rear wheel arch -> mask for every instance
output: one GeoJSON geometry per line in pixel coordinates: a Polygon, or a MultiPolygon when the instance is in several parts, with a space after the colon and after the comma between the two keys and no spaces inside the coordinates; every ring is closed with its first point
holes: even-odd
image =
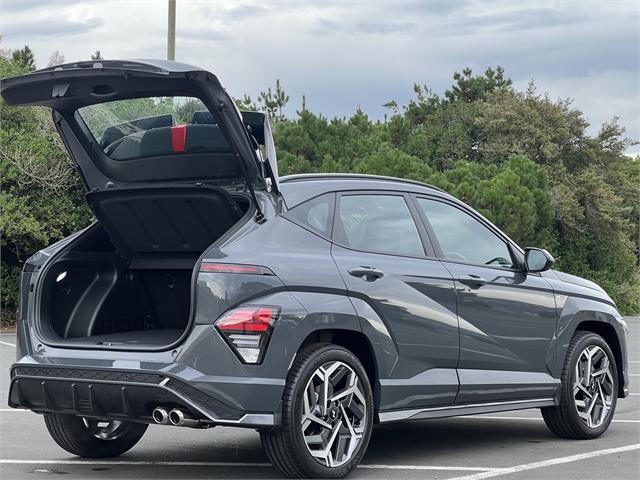
{"type": "Polygon", "coordinates": [[[595,333],[602,337],[612,350],[617,369],[618,383],[618,397],[622,397],[624,394],[624,375],[622,365],[622,354],[620,342],[617,334],[613,326],[608,323],[600,321],[583,321],[578,324],[574,332],[574,336],[578,331],[585,331],[595,333]]]}
{"type": "Polygon", "coordinates": [[[300,352],[308,346],[315,344],[331,344],[338,345],[350,351],[362,364],[367,374],[374,396],[374,405],[377,409],[379,396],[378,371],[375,354],[372,346],[367,337],[360,331],[344,329],[322,329],[313,331],[304,340],[296,352],[300,352]]]}
{"type": "Polygon", "coordinates": [[[336,344],[311,341],[298,351],[289,370],[287,382],[283,396],[283,409],[281,426],[273,429],[260,431],[261,441],[271,462],[284,476],[292,478],[343,478],[360,463],[368,445],[374,420],[373,396],[365,369],[358,358],[349,350],[336,344]],[[322,411],[321,395],[330,395],[322,411]],[[331,399],[335,388],[344,393],[331,399]],[[341,433],[341,439],[336,443],[336,433],[341,433]],[[350,418],[345,426],[344,418],[350,418]]]}

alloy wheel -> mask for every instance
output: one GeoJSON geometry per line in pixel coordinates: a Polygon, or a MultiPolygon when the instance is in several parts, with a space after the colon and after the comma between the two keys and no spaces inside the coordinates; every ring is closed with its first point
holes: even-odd
{"type": "Polygon", "coordinates": [[[103,420],[84,418],[82,418],[84,425],[91,434],[97,438],[103,440],[114,440],[121,437],[123,435],[128,431],[128,426],[125,422],[113,420],[103,420]]]}
{"type": "Polygon", "coordinates": [[[316,461],[327,467],[338,467],[348,462],[358,449],[365,431],[367,414],[367,406],[364,393],[361,389],[359,377],[351,367],[340,361],[332,361],[324,364],[316,369],[305,388],[303,396],[303,409],[300,425],[307,449],[316,461]]]}
{"type": "Polygon", "coordinates": [[[573,389],[574,402],[578,415],[589,428],[598,428],[604,423],[609,414],[614,396],[614,380],[611,368],[611,362],[606,352],[599,345],[589,345],[580,354],[575,367],[573,389]]]}

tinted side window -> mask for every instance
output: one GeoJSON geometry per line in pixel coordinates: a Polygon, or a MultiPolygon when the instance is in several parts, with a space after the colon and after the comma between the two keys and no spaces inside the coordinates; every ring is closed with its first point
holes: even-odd
{"type": "Polygon", "coordinates": [[[334,237],[338,242],[354,249],[364,251],[416,256],[424,256],[424,250],[417,229],[405,200],[402,196],[370,194],[372,195],[345,195],[340,198],[340,205],[339,220],[334,229],[334,237]]]}
{"type": "Polygon", "coordinates": [[[285,217],[322,235],[327,237],[331,236],[334,207],[334,202],[335,194],[331,193],[316,197],[297,206],[285,213],[285,217]]]}
{"type": "Polygon", "coordinates": [[[454,206],[441,202],[422,198],[418,198],[417,203],[423,211],[433,230],[440,245],[445,259],[475,264],[497,266],[508,268],[512,267],[513,263],[506,243],[499,238],[481,223],[473,217],[454,206]]]}

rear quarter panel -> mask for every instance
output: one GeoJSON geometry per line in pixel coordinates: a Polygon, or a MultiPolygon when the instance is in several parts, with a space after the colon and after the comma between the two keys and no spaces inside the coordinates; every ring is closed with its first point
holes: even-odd
{"type": "MultiPolygon", "coordinates": [[[[331,242],[271,211],[267,216],[269,220],[261,225],[249,224],[227,241],[209,250],[205,255],[203,261],[250,264],[268,267],[277,277],[242,275],[243,281],[258,282],[252,285],[248,283],[231,284],[231,294],[214,278],[214,274],[199,273],[196,324],[212,323],[225,311],[241,303],[254,303],[281,306],[282,311],[269,345],[263,364],[259,366],[242,366],[249,372],[253,371],[254,375],[285,379],[300,347],[312,333],[323,330],[342,330],[365,333],[377,362],[376,369],[382,377],[388,374],[397,360],[397,351],[387,329],[377,316],[362,320],[358,315],[341,276],[331,255],[331,242]]],[[[238,362],[236,357],[223,360],[238,362]]]]}

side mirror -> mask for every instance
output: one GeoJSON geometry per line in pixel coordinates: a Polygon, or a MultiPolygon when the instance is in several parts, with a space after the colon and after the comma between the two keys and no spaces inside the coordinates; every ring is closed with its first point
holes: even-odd
{"type": "Polygon", "coordinates": [[[530,248],[525,248],[525,264],[528,272],[532,272],[532,273],[545,271],[550,269],[553,265],[555,260],[551,254],[547,250],[538,248],[530,248]]]}

